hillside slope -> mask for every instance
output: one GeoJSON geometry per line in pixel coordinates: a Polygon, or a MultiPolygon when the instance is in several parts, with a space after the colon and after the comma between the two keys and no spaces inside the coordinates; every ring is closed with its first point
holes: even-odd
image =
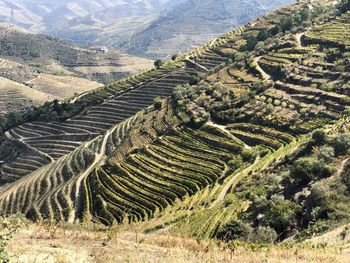
{"type": "Polygon", "coordinates": [[[349,88],[349,32],[350,2],[346,1],[335,5],[332,0],[310,3],[299,3],[287,6],[232,31],[155,69],[122,80],[61,104],[52,103],[28,112],[7,128],[0,149],[0,210],[2,215],[22,213],[30,219],[39,220],[101,223],[108,226],[130,224],[134,230],[146,233],[165,233],[199,239],[217,238],[225,242],[238,241],[272,243],[287,240],[301,240],[348,222],[350,215],[349,206],[350,111],[349,88]]]}
{"type": "Polygon", "coordinates": [[[79,48],[61,40],[43,35],[31,34],[17,27],[13,27],[8,24],[0,24],[0,31],[1,36],[0,45],[0,76],[7,79],[8,86],[3,83],[2,91],[5,97],[0,97],[0,103],[2,103],[2,112],[7,112],[19,110],[23,110],[29,106],[42,104],[49,98],[66,99],[71,97],[76,93],[82,93],[103,86],[101,83],[107,83],[127,75],[133,73],[153,67],[152,61],[136,57],[129,56],[120,52],[110,51],[106,53],[97,53],[91,50],[79,48]],[[6,107],[6,94],[19,92],[25,101],[12,101],[11,107],[6,107]],[[28,96],[28,92],[21,92],[17,89],[12,89],[12,82],[27,86],[24,88],[33,90],[33,96],[28,96]],[[33,100],[34,94],[40,93],[36,91],[40,91],[42,95],[33,100]],[[6,89],[10,93],[5,93],[6,89]]]}
{"type": "Polygon", "coordinates": [[[37,33],[43,33],[62,38],[86,46],[96,43],[102,43],[107,46],[140,56],[154,58],[163,58],[168,57],[175,53],[185,51],[198,46],[234,28],[247,23],[253,19],[283,5],[294,2],[293,0],[278,0],[270,1],[260,0],[238,1],[224,1],[210,0],[200,1],[192,0],[162,1],[158,0],[146,1],[103,1],[99,0],[91,1],[58,1],[50,2],[38,0],[16,0],[15,2],[3,1],[0,5],[0,20],[11,23],[37,33]]]}
{"type": "Polygon", "coordinates": [[[2,1],[0,4],[0,21],[8,22],[24,28],[35,33],[44,33],[70,40],[85,45],[99,41],[106,44],[108,38],[113,37],[115,41],[119,38],[125,39],[135,32],[141,30],[157,17],[160,11],[182,2],[183,0],[170,1],[166,0],[136,1],[133,0],[121,1],[96,0],[92,1],[81,0],[55,1],[31,0],[17,0],[15,1],[2,1]],[[105,39],[102,41],[101,36],[105,39]]]}
{"type": "Polygon", "coordinates": [[[84,21],[90,20],[97,23],[106,23],[111,22],[109,16],[105,17],[101,20],[101,14],[107,11],[114,11],[114,16],[122,16],[139,15],[142,13],[152,13],[171,6],[182,1],[171,1],[167,0],[163,1],[156,0],[148,1],[135,1],[131,0],[123,1],[98,0],[90,1],[84,0],[74,1],[70,0],[58,1],[30,0],[17,0],[13,1],[2,1],[0,5],[1,9],[1,20],[12,23],[32,31],[41,32],[50,28],[59,28],[64,25],[78,25],[80,21],[84,21]]]}
{"type": "Polygon", "coordinates": [[[175,7],[153,22],[145,29],[133,35],[130,41],[127,41],[123,47],[129,53],[151,57],[164,57],[181,52],[186,51],[210,40],[228,31],[233,28],[246,24],[253,19],[281,6],[294,2],[293,0],[258,1],[245,1],[191,0],[175,7]]]}

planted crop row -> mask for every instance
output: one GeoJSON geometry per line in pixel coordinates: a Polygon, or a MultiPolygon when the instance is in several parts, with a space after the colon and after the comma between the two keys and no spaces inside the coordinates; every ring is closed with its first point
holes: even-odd
{"type": "Polygon", "coordinates": [[[158,212],[174,202],[177,198],[181,198],[187,195],[193,195],[201,189],[216,182],[220,177],[225,175],[226,169],[226,162],[238,154],[232,151],[233,145],[237,146],[237,141],[225,132],[215,131],[216,128],[208,129],[203,128],[202,130],[174,130],[154,142],[149,146],[130,155],[123,161],[105,166],[102,171],[98,171],[89,175],[89,181],[94,186],[91,192],[92,205],[89,212],[98,220],[106,224],[111,224],[115,221],[120,222],[126,219],[130,222],[144,220],[154,216],[158,212]],[[225,141],[221,140],[219,135],[225,135],[225,141]]]}

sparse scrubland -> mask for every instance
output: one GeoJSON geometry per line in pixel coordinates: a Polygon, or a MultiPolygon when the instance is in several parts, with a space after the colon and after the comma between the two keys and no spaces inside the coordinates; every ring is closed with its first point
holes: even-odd
{"type": "Polygon", "coordinates": [[[156,68],[118,81],[60,104],[56,101],[33,109],[22,115],[9,115],[2,123],[4,133],[0,150],[0,210],[3,217],[21,213],[32,222],[24,221],[6,247],[7,257],[24,261],[105,262],[347,262],[349,255],[350,148],[349,37],[350,1],[301,1],[271,13],[187,53],[174,55],[172,61],[157,61],[156,68]]]}

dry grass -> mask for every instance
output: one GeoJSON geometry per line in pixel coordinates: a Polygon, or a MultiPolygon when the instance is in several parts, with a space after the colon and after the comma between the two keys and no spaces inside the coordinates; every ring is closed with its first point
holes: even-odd
{"type": "Polygon", "coordinates": [[[69,76],[58,76],[47,74],[41,74],[39,77],[29,82],[34,85],[33,86],[34,89],[47,93],[51,94],[62,99],[72,97],[76,93],[81,93],[95,89],[104,85],[100,84],[100,83],[81,78],[69,76]]]}
{"type": "Polygon", "coordinates": [[[99,73],[110,73],[114,72],[129,73],[135,73],[153,68],[154,66],[152,60],[147,59],[139,57],[128,55],[121,53],[115,53],[117,65],[119,66],[110,66],[104,65],[103,61],[100,61],[101,65],[97,66],[88,66],[74,67],[75,70],[84,74],[99,73]]]}
{"type": "Polygon", "coordinates": [[[50,101],[56,98],[55,96],[39,91],[13,81],[0,77],[0,113],[10,112],[13,111],[22,110],[28,107],[35,105],[39,105],[47,101],[50,101]]]}
{"type": "Polygon", "coordinates": [[[293,262],[304,263],[315,262],[319,263],[334,262],[349,262],[349,251],[337,249],[333,247],[326,248],[322,246],[318,248],[313,248],[309,245],[302,246],[290,245],[256,248],[240,245],[233,250],[224,245],[213,241],[199,242],[195,240],[163,235],[146,235],[125,230],[99,230],[95,227],[69,226],[58,226],[47,224],[35,225],[30,223],[18,231],[8,245],[8,250],[12,257],[12,262],[94,262],[98,263],[119,262],[146,263],[146,262],[159,263],[163,262],[174,263],[187,262],[191,263],[228,262],[256,263],[265,262],[277,263],[284,262],[293,262]]]}

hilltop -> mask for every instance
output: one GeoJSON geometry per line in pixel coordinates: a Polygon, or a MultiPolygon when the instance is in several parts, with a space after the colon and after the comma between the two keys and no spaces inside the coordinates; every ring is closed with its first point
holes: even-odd
{"type": "MultiPolygon", "coordinates": [[[[265,248],[275,243],[302,246],[304,241],[326,233],[348,241],[349,206],[350,128],[349,70],[350,46],[349,32],[350,1],[321,1],[301,2],[286,6],[231,31],[198,48],[176,56],[164,64],[158,63],[156,68],[129,77],[87,93],[61,104],[54,102],[31,110],[20,116],[9,116],[3,120],[3,135],[0,150],[0,212],[5,216],[19,213],[36,222],[67,222],[76,226],[101,227],[100,231],[108,231],[109,241],[121,228],[145,235],[144,241],[153,235],[165,235],[204,242],[217,242],[219,247],[229,249],[231,257],[242,248],[265,248]]],[[[335,260],[339,254],[322,257],[335,260]]],[[[349,250],[342,250],[346,258],[349,250]]],[[[318,259],[311,253],[312,260],[318,259]]]]}

